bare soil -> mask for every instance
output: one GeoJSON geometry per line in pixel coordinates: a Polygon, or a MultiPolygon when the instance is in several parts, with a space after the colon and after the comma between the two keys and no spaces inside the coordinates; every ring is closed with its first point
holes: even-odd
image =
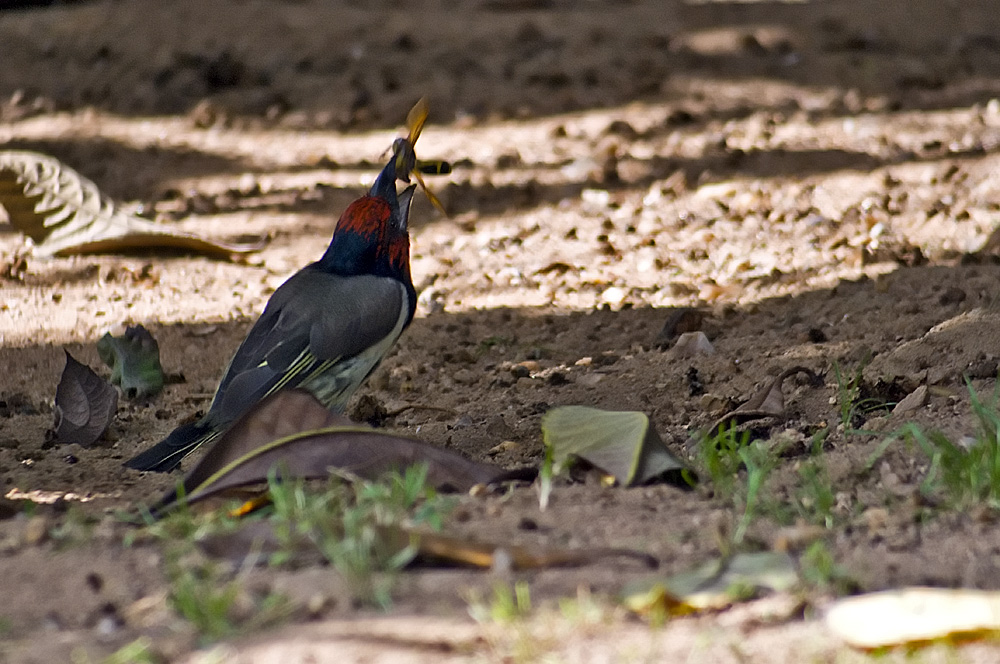
{"type": "MultiPolygon", "coordinates": [[[[126,548],[115,512],[160,495],[177,477],[141,474],[120,464],[208,405],[221,370],[269,296],[287,276],[322,253],[342,208],[363,191],[416,98],[428,95],[433,115],[418,145],[423,156],[453,161],[453,175],[430,180],[450,214],[443,218],[422,198],[412,209],[412,267],[421,302],[414,323],[362,392],[392,410],[415,404],[387,426],[507,467],[540,462],[540,416],[552,406],[572,404],[645,411],[674,450],[687,455],[689,439],[778,373],[799,364],[826,376],[821,387],[794,378],[785,386],[786,417],[755,424],[754,434],[793,442],[771,490],[792,500],[810,440],[826,427],[825,460],[836,494],[836,524],[823,537],[860,591],[915,584],[1000,589],[1000,537],[992,511],[931,509],[918,490],[929,465],[921,451],[896,442],[870,467],[883,435],[846,435],[834,365],[849,375],[863,368],[864,384],[891,409],[863,412],[849,425],[886,434],[911,421],[959,439],[977,433],[964,376],[984,396],[995,390],[1000,346],[1000,266],[988,255],[974,255],[996,226],[1000,199],[1000,14],[990,0],[763,2],[436,0],[403,3],[233,0],[99,1],[0,11],[0,149],[33,149],[59,157],[132,209],[221,240],[266,233],[272,239],[256,260],[230,264],[184,255],[87,256],[43,261],[25,252],[21,236],[0,225],[0,487],[10,500],[0,506],[0,571],[4,576],[0,660],[15,662],[98,660],[142,636],[166,662],[197,656],[198,635],[166,606],[162,550],[151,544],[126,548]],[[89,449],[46,442],[64,351],[97,368],[96,339],[140,322],[159,340],[164,368],[179,378],[151,403],[122,402],[107,441],[89,449]],[[674,307],[699,307],[715,354],[683,357],[656,342],[674,307]],[[70,506],[100,520],[82,544],[74,537],[70,506]],[[890,408],[921,385],[929,388],[927,402],[900,414],[890,408]],[[21,499],[41,503],[28,518],[21,499]]],[[[404,575],[390,616],[352,607],[333,571],[313,568],[253,572],[252,590],[285,592],[299,607],[289,626],[231,641],[212,653],[225,661],[427,661],[510,658],[509,643],[466,617],[465,588],[489,591],[493,578],[481,572],[419,569],[404,575]]],[[[710,493],[660,485],[630,489],[557,485],[548,511],[540,512],[534,488],[462,500],[447,530],[494,541],[575,547],[630,546],[654,555],[667,575],[712,557],[734,521],[733,507],[710,493]]],[[[526,639],[568,661],[841,661],[847,654],[817,619],[818,597],[762,617],[746,609],[673,621],[661,630],[625,618],[561,631],[539,623],[526,639]]],[[[626,562],[526,573],[536,602],[588,592],[611,595],[648,572],[626,562]]],[[[750,546],[769,549],[787,535],[781,524],[761,517],[750,527],[750,546]]],[[[989,643],[963,647],[962,660],[996,661],[989,643]]]]}

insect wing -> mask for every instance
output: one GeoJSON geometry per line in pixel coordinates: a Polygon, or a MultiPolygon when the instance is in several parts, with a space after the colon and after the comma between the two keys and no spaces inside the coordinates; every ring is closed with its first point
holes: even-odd
{"type": "Polygon", "coordinates": [[[421,97],[411,109],[407,115],[406,124],[409,133],[407,137],[411,147],[414,147],[417,140],[429,115],[429,105],[426,97],[421,97]]]}

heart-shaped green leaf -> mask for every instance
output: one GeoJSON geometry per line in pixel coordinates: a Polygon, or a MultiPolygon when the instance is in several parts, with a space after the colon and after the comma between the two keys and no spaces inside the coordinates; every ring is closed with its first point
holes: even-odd
{"type": "Polygon", "coordinates": [[[564,470],[574,458],[582,459],[615,478],[622,485],[629,486],[645,483],[670,471],[686,470],[686,465],[666,447],[644,413],[632,411],[608,411],[582,406],[565,406],[552,409],[543,417],[542,426],[545,445],[552,450],[557,472],[564,470]]]}

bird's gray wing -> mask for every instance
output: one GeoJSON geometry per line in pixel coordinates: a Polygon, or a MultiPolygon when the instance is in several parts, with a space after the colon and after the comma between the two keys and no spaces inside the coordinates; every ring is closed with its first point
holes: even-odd
{"type": "Polygon", "coordinates": [[[228,423],[243,414],[251,405],[277,389],[294,387],[323,364],[354,356],[382,340],[396,330],[407,295],[401,283],[393,279],[368,275],[345,277],[307,268],[295,275],[276,290],[265,310],[235,354],[219,387],[209,412],[209,418],[221,423],[228,423]]]}
{"type": "Polygon", "coordinates": [[[348,279],[341,284],[337,310],[325,310],[321,315],[314,318],[310,328],[309,347],[313,354],[324,360],[354,356],[377,344],[391,334],[401,332],[401,318],[409,311],[405,286],[397,280],[383,277],[364,276],[348,279]]]}

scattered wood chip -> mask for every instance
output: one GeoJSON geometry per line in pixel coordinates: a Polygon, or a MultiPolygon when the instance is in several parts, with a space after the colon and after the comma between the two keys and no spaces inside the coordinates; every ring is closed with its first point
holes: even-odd
{"type": "Polygon", "coordinates": [[[520,444],[515,441],[510,440],[506,440],[487,450],[487,455],[492,456],[516,450],[521,447],[520,444]]]}
{"type": "Polygon", "coordinates": [[[853,647],[864,649],[871,649],[925,643],[962,637],[968,638],[1000,632],[1000,593],[993,591],[915,587],[874,593],[839,599],[831,606],[826,615],[826,623],[835,634],[853,647]]]}

